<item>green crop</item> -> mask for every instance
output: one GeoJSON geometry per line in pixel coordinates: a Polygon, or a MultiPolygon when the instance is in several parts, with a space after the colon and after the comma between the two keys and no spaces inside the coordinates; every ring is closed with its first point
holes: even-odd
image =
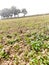
{"type": "Polygon", "coordinates": [[[3,50],[0,50],[0,58],[2,58],[9,59],[9,55],[3,50]]]}
{"type": "Polygon", "coordinates": [[[43,44],[41,41],[35,41],[31,42],[31,44],[32,48],[33,47],[35,51],[40,51],[42,47],[42,43],[43,44]]]}

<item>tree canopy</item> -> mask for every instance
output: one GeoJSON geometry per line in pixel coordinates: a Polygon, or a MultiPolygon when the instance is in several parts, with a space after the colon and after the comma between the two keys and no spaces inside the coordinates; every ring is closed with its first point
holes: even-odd
{"type": "Polygon", "coordinates": [[[0,11],[0,16],[4,18],[8,18],[14,16],[15,18],[16,14],[19,18],[19,14],[22,13],[24,14],[24,17],[27,13],[27,10],[25,9],[21,9],[23,10],[18,9],[14,6],[12,6],[12,7],[8,9],[9,8],[5,8],[1,10],[0,11]]]}

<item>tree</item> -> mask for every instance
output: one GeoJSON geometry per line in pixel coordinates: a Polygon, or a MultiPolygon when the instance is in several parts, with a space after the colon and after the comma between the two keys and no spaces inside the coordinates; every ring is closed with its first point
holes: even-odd
{"type": "Polygon", "coordinates": [[[22,14],[23,12],[24,16],[27,14],[27,10],[26,9],[22,9],[22,14]]]}
{"type": "Polygon", "coordinates": [[[10,9],[6,8],[2,9],[0,12],[0,16],[4,18],[8,18],[13,16],[13,14],[15,18],[16,14],[19,18],[19,14],[22,13],[24,14],[24,17],[27,13],[27,10],[26,9],[22,9],[22,12],[20,9],[16,9],[15,5],[14,7],[13,5],[10,9]]]}
{"type": "Polygon", "coordinates": [[[4,17],[8,18],[10,15],[10,10],[6,8],[2,9],[0,13],[1,17],[6,18],[4,17]]]}
{"type": "Polygon", "coordinates": [[[2,17],[5,17],[5,12],[3,8],[0,13],[1,18],[2,17]]]}
{"type": "Polygon", "coordinates": [[[11,15],[14,15],[14,17],[17,13],[16,14],[17,10],[15,6],[12,6],[10,10],[11,12],[10,11],[11,15]]]}
{"type": "Polygon", "coordinates": [[[21,13],[20,9],[17,9],[17,15],[19,18],[19,13],[21,13]]]}
{"type": "Polygon", "coordinates": [[[14,7],[13,5],[10,10],[11,11],[11,15],[14,15],[14,18],[17,14],[18,16],[19,18],[19,13],[21,13],[20,9],[16,9],[15,5],[14,7]]]}

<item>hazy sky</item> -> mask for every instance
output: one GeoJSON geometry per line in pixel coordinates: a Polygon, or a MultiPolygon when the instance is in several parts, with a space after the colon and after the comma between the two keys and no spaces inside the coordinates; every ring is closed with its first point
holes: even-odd
{"type": "Polygon", "coordinates": [[[12,6],[16,6],[18,8],[23,9],[21,8],[26,8],[28,12],[28,15],[40,14],[45,13],[49,13],[49,0],[0,0],[0,10],[4,8],[10,8],[12,6]]]}

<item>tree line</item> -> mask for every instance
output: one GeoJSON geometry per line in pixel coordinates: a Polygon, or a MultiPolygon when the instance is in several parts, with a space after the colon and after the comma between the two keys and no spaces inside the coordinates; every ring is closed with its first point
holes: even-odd
{"type": "Polygon", "coordinates": [[[5,8],[0,11],[0,14],[1,18],[7,18],[11,17],[12,19],[12,16],[16,17],[16,14],[18,18],[19,16],[19,14],[22,13],[24,14],[24,17],[27,13],[27,10],[25,8],[21,10],[16,8],[17,7],[13,6],[12,7],[8,9],[9,8],[5,8]]]}

